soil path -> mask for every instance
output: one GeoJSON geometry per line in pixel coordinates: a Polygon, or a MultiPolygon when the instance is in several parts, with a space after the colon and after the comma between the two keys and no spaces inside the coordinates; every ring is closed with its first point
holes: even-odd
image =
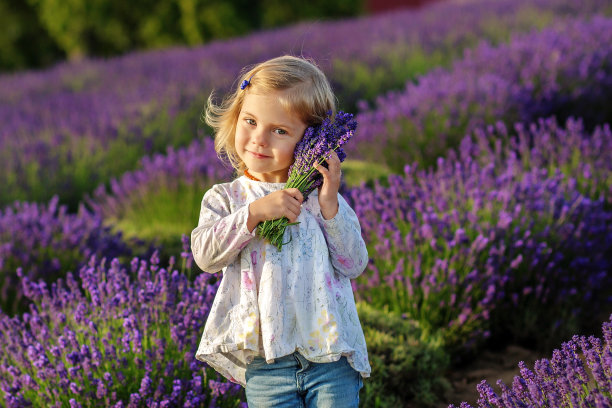
{"type": "Polygon", "coordinates": [[[493,387],[495,391],[499,391],[496,380],[501,379],[506,385],[511,386],[514,376],[519,375],[518,363],[523,360],[531,369],[536,360],[545,357],[538,353],[518,346],[509,346],[501,351],[484,351],[471,363],[452,372],[449,378],[453,389],[446,397],[447,402],[439,405],[438,408],[445,408],[452,403],[458,407],[462,401],[468,402],[473,407],[477,407],[477,401],[479,397],[476,387],[484,378],[493,387]]]}

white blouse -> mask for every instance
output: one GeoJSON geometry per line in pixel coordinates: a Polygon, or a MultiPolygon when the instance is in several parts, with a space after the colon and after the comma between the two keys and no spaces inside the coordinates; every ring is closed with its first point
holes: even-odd
{"type": "Polygon", "coordinates": [[[285,184],[254,181],[242,176],[231,182],[214,185],[203,197],[198,226],[191,233],[191,246],[195,261],[202,270],[213,273],[223,269],[223,276],[206,323],[196,358],[207,363],[225,377],[244,386],[246,366],[255,356],[263,356],[268,363],[297,351],[311,362],[334,362],[345,356],[352,367],[365,378],[371,373],[364,336],[357,313],[350,279],[359,276],[367,266],[368,256],[356,215],[340,194],[338,214],[327,221],[321,215],[316,189],[303,204],[297,225],[288,226],[281,252],[256,234],[257,227],[251,234],[246,225],[249,203],[270,193],[284,188],[285,184]]]}

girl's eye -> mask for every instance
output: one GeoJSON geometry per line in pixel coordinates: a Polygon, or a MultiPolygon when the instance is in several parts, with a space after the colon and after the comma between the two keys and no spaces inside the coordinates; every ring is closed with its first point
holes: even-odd
{"type": "Polygon", "coordinates": [[[246,120],[245,118],[246,123],[250,125],[254,125],[256,124],[255,120],[247,118],[246,120]]]}
{"type": "Polygon", "coordinates": [[[278,135],[279,134],[284,135],[288,133],[283,129],[279,128],[275,129],[275,131],[278,135]]]}

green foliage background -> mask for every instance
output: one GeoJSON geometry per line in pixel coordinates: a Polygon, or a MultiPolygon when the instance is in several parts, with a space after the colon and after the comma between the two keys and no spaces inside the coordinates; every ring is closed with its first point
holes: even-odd
{"type": "Polygon", "coordinates": [[[0,0],[0,24],[3,28],[3,33],[0,37],[0,71],[15,71],[27,68],[40,68],[64,59],[77,59],[87,56],[105,57],[122,54],[132,50],[160,48],[180,44],[192,46],[218,39],[242,35],[254,30],[287,25],[301,20],[328,19],[359,15],[364,11],[364,0],[314,0],[307,2],[295,0],[263,0],[256,2],[244,0],[14,0],[0,0]]]}

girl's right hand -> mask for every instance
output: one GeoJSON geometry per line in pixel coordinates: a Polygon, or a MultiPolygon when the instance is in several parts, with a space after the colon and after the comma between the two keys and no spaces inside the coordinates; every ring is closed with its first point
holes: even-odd
{"type": "Polygon", "coordinates": [[[264,221],[277,219],[285,217],[291,222],[295,222],[301,211],[301,205],[303,201],[303,194],[296,188],[291,188],[273,192],[265,196],[250,203],[247,224],[248,231],[252,232],[259,223],[264,221]]]}

